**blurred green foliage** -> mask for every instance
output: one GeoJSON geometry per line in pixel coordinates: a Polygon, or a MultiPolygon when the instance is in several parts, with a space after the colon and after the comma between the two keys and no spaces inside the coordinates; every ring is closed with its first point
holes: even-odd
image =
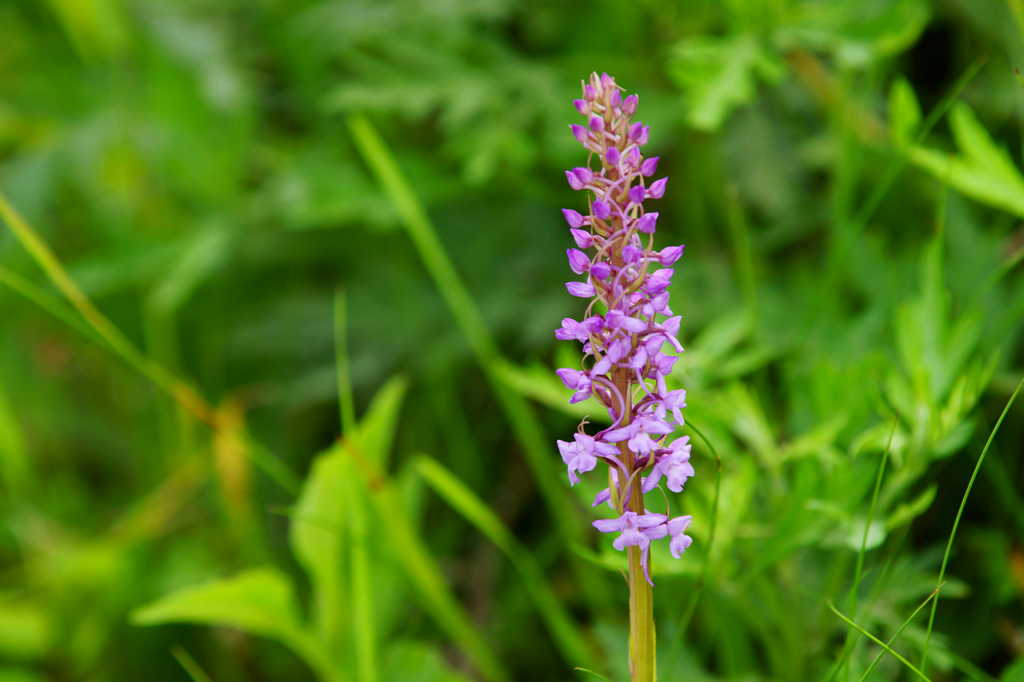
{"type": "Polygon", "coordinates": [[[400,681],[626,679],[624,558],[589,530],[596,480],[570,490],[552,443],[584,416],[601,421],[596,404],[570,405],[551,368],[573,364],[573,348],[554,342],[550,330],[578,307],[563,291],[566,233],[558,209],[574,201],[560,170],[582,159],[567,129],[580,77],[605,69],[641,97],[640,111],[671,181],[658,240],[688,244],[672,293],[687,348],[672,380],[687,389],[698,475],[675,504],[694,516],[694,545],[681,561],[654,553],[662,680],[914,679],[911,664],[933,679],[1024,680],[1024,465],[1017,456],[1024,429],[1020,404],[1013,405],[990,445],[954,536],[952,526],[985,441],[1021,378],[1024,307],[1024,177],[1021,170],[1024,4],[1019,0],[695,0],[683,3],[412,1],[11,0],[0,6],[0,332],[0,682],[55,680],[247,680],[400,681]]]}

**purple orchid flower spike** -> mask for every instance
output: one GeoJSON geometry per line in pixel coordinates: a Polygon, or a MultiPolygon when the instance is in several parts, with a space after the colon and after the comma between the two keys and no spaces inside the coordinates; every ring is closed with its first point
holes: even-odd
{"type": "Polygon", "coordinates": [[[650,569],[650,543],[669,537],[669,551],[678,559],[693,541],[686,533],[693,517],[652,513],[645,505],[645,495],[662,485],[674,493],[681,493],[693,473],[690,438],[675,433],[684,423],[685,389],[669,390],[666,379],[683,349],[677,338],[681,320],[668,305],[675,265],[685,253],[682,244],[653,248],[660,213],[647,210],[646,203],[664,197],[669,178],[652,179],[661,164],[658,156],[643,157],[642,149],[650,137],[649,126],[633,119],[640,103],[636,94],[625,95],[610,75],[594,73],[583,85],[581,98],[572,102],[584,121],[570,126],[573,135],[589,154],[590,164],[566,170],[565,177],[572,190],[587,192],[588,213],[562,208],[574,247],[566,249],[569,269],[579,278],[565,284],[570,295],[593,300],[582,319],[565,318],[554,336],[583,344],[581,367],[556,370],[575,403],[595,397],[607,410],[613,425],[590,436],[581,426],[573,441],[557,441],[572,486],[603,461],[607,466],[608,487],[596,495],[594,506],[608,502],[618,516],[593,522],[599,531],[618,534],[611,546],[628,554],[630,597],[630,653],[632,680],[646,682],[654,679],[654,635],[650,569]]]}
{"type": "Polygon", "coordinates": [[[673,517],[646,509],[645,495],[660,487],[680,494],[693,474],[690,438],[676,434],[683,425],[687,395],[684,389],[669,390],[667,379],[683,349],[677,337],[681,320],[668,305],[675,264],[684,256],[684,245],[654,246],[660,214],[647,206],[667,193],[668,177],[653,178],[662,164],[658,156],[645,157],[642,151],[650,136],[649,126],[633,119],[640,103],[636,94],[625,95],[610,75],[593,73],[572,105],[584,120],[570,126],[573,135],[588,154],[589,164],[566,170],[565,177],[571,189],[587,193],[587,214],[568,208],[562,210],[573,244],[565,251],[569,267],[577,278],[565,285],[571,295],[592,300],[581,320],[565,317],[554,336],[582,343],[581,367],[556,370],[575,403],[594,397],[608,412],[612,425],[590,436],[580,427],[573,440],[557,442],[571,485],[606,463],[608,487],[597,494],[593,505],[610,504],[617,516],[593,522],[600,532],[617,534],[611,546],[627,553],[630,600],[630,663],[633,682],[651,682],[654,678],[654,638],[650,549],[653,542],[667,538],[671,555],[678,559],[693,542],[686,532],[693,518],[689,515],[673,517]]]}
{"type": "Polygon", "coordinates": [[[584,120],[569,127],[588,155],[591,163],[564,171],[570,188],[587,193],[588,213],[562,208],[573,245],[564,252],[569,268],[578,279],[564,285],[571,296],[593,299],[581,321],[566,316],[554,337],[582,343],[583,357],[579,369],[563,368],[556,373],[572,394],[570,403],[595,398],[607,411],[612,425],[592,435],[584,432],[585,421],[571,441],[558,440],[558,450],[573,486],[604,462],[607,466],[608,486],[594,499],[594,507],[606,503],[614,509],[617,517],[593,521],[597,530],[618,534],[610,546],[628,554],[630,597],[630,665],[633,682],[651,682],[654,678],[654,635],[649,550],[652,542],[668,538],[670,554],[678,559],[694,541],[685,533],[693,517],[652,513],[645,507],[645,496],[664,483],[671,493],[681,493],[693,473],[690,438],[676,435],[683,422],[687,391],[668,388],[668,379],[683,348],[677,339],[681,318],[668,306],[675,265],[685,253],[682,245],[653,249],[659,214],[646,205],[667,195],[669,177],[652,178],[660,165],[659,157],[644,157],[642,148],[650,136],[649,127],[634,119],[640,101],[636,94],[626,95],[611,76],[593,74],[583,86],[583,97],[571,103],[584,120]]]}

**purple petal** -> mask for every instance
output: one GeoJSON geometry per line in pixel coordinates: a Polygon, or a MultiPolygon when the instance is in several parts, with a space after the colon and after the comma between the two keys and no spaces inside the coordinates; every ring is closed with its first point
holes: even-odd
{"type": "Polygon", "coordinates": [[[646,195],[645,188],[639,185],[632,186],[628,193],[629,200],[634,204],[638,204],[642,203],[646,195]]]}
{"type": "Polygon", "coordinates": [[[666,247],[659,252],[659,260],[660,264],[667,267],[672,265],[682,257],[685,249],[685,245],[679,245],[666,247]]]}
{"type": "Polygon", "coordinates": [[[570,232],[575,242],[579,248],[589,248],[593,243],[593,235],[589,232],[585,230],[573,228],[570,232]]]}
{"type": "Polygon", "coordinates": [[[608,203],[602,200],[595,200],[592,205],[592,210],[593,214],[596,218],[604,220],[610,217],[611,211],[608,203]]]}
{"type": "Polygon", "coordinates": [[[576,124],[572,124],[570,127],[572,133],[576,140],[582,144],[585,144],[588,138],[588,134],[587,130],[583,126],[576,124]]]}
{"type": "Polygon", "coordinates": [[[664,195],[666,186],[668,181],[668,177],[664,177],[652,183],[648,191],[648,196],[656,199],[660,199],[664,195]]]}
{"type": "Polygon", "coordinates": [[[657,220],[659,216],[659,212],[649,212],[637,219],[635,226],[637,230],[644,233],[651,234],[655,232],[657,220]]]}
{"type": "Polygon", "coordinates": [[[567,282],[565,286],[569,293],[574,296],[584,298],[591,298],[595,296],[595,290],[592,284],[585,282],[567,282]]]}
{"type": "Polygon", "coordinates": [[[651,157],[644,160],[640,168],[640,172],[644,177],[649,177],[655,174],[660,157],[651,157]]]}
{"type": "Polygon", "coordinates": [[[572,189],[576,190],[580,190],[584,188],[585,183],[581,182],[577,176],[571,171],[566,170],[565,173],[568,183],[572,189]]]}
{"type": "Polygon", "coordinates": [[[578,112],[585,115],[587,112],[587,102],[582,99],[573,99],[573,105],[578,112]]]}
{"type": "Polygon", "coordinates": [[[604,127],[604,121],[601,117],[594,115],[589,120],[589,126],[591,130],[595,132],[599,132],[603,131],[604,127]]]}
{"type": "Polygon", "coordinates": [[[622,110],[627,116],[631,116],[636,112],[638,104],[638,97],[636,94],[632,94],[624,98],[621,106],[622,110]]]}
{"type": "Polygon", "coordinates": [[[603,280],[607,279],[612,273],[612,267],[607,263],[603,261],[600,261],[591,266],[590,272],[592,276],[598,279],[603,280]]]}
{"type": "Polygon", "coordinates": [[[571,209],[563,208],[562,211],[564,217],[570,228],[579,228],[585,224],[586,220],[584,216],[577,211],[571,209]]]}
{"type": "Polygon", "coordinates": [[[608,148],[605,157],[606,162],[610,165],[614,166],[618,166],[621,159],[619,150],[613,146],[608,148]]]}
{"type": "Polygon", "coordinates": [[[571,248],[566,250],[567,259],[571,270],[577,274],[581,274],[587,271],[590,266],[590,258],[580,250],[571,248]]]}
{"type": "Polygon", "coordinates": [[[593,521],[592,524],[598,530],[605,533],[621,531],[624,525],[621,517],[616,519],[601,519],[593,521]]]}
{"type": "Polygon", "coordinates": [[[568,368],[562,368],[555,371],[559,377],[567,388],[575,390],[580,386],[581,378],[586,374],[585,372],[568,368]]]}

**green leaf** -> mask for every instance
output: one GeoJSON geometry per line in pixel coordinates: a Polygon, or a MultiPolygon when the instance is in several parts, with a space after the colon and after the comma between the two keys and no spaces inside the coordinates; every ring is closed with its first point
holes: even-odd
{"type": "Polygon", "coordinates": [[[452,592],[439,566],[416,529],[416,525],[405,511],[397,489],[384,472],[349,443],[341,442],[334,449],[356,459],[354,468],[359,471],[371,493],[369,497],[375,514],[379,521],[378,530],[386,536],[388,547],[397,563],[406,573],[410,581],[439,625],[465,653],[486,679],[502,681],[510,678],[452,592]]]}
{"type": "Polygon", "coordinates": [[[317,458],[304,485],[298,502],[294,508],[289,531],[289,540],[294,554],[309,576],[313,587],[313,613],[318,630],[325,641],[332,641],[339,629],[344,615],[344,590],[341,558],[347,496],[341,494],[346,476],[350,475],[348,464],[342,452],[332,451],[317,458]]]}
{"type": "Polygon", "coordinates": [[[914,520],[918,516],[926,511],[934,500],[937,493],[937,486],[933,484],[927,488],[912,500],[897,506],[885,521],[885,528],[891,531],[914,520]]]}
{"type": "Polygon", "coordinates": [[[752,99],[755,94],[755,82],[758,77],[771,82],[779,80],[785,71],[777,57],[764,50],[755,36],[745,34],[728,38],[696,37],[686,39],[675,46],[669,66],[669,74],[686,94],[688,123],[699,129],[707,131],[717,130],[731,111],[752,99]]]}
{"type": "Polygon", "coordinates": [[[890,134],[893,140],[897,145],[904,145],[910,143],[922,118],[920,106],[912,87],[905,78],[899,77],[890,89],[889,100],[890,134]]]}
{"type": "Polygon", "coordinates": [[[387,381],[378,391],[361,419],[358,435],[358,439],[363,455],[372,459],[375,464],[385,467],[393,443],[401,407],[407,388],[407,382],[403,377],[397,376],[387,381]]]}
{"type": "MultiPolygon", "coordinates": [[[[355,475],[350,458],[336,448],[316,458],[294,511],[289,538],[294,554],[310,576],[314,589],[314,600],[317,628],[326,641],[334,641],[341,627],[341,619],[345,619],[342,546],[348,518],[352,510],[345,503],[352,498],[350,481],[355,475]]],[[[382,463],[391,447],[400,409],[407,385],[404,379],[396,377],[388,381],[377,393],[359,425],[356,444],[361,456],[382,463]]]]}
{"type": "Polygon", "coordinates": [[[953,108],[951,114],[951,124],[960,154],[956,156],[921,146],[913,146],[908,149],[909,158],[916,165],[932,174],[939,180],[970,197],[997,208],[1005,210],[1024,217],[1024,178],[1006,151],[998,147],[967,105],[959,101],[953,108]]]}
{"type": "Polygon", "coordinates": [[[913,45],[929,21],[929,5],[923,0],[859,0],[855,2],[796,2],[785,23],[776,34],[776,40],[783,49],[805,49],[829,52],[846,67],[864,67],[879,59],[898,54],[913,45]]]}
{"type": "Polygon", "coordinates": [[[201,585],[184,588],[135,611],[131,619],[138,625],[154,625],[173,622],[199,623],[231,627],[270,638],[287,638],[301,629],[291,585],[285,576],[272,568],[249,569],[233,577],[214,581],[201,585]]]}
{"type": "Polygon", "coordinates": [[[327,657],[316,642],[309,636],[300,620],[291,585],[286,576],[271,568],[248,569],[233,577],[181,589],[133,612],[131,621],[138,625],[156,625],[168,623],[190,623],[229,627],[276,640],[291,647],[326,679],[333,679],[327,657]]]}

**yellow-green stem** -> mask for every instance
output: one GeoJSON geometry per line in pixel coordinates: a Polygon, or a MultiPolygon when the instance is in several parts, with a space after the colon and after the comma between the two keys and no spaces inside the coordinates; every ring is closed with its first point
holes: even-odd
{"type": "MultiPolygon", "coordinates": [[[[629,657],[631,682],[656,682],[656,643],[653,604],[653,592],[642,564],[643,551],[638,547],[630,545],[627,549],[628,561],[629,614],[629,657]]],[[[630,491],[625,508],[639,515],[645,513],[643,490],[641,484],[641,477],[637,474],[629,483],[630,491]]],[[[629,391],[630,383],[627,371],[620,370],[615,373],[615,384],[626,401],[626,410],[620,423],[624,426],[631,421],[631,401],[629,391]]],[[[623,441],[620,445],[620,454],[628,470],[632,471],[635,465],[634,455],[623,441]]]]}
{"type": "MultiPolygon", "coordinates": [[[[641,549],[634,546],[628,548],[628,572],[630,621],[629,653],[631,682],[656,682],[656,644],[652,587],[647,581],[641,562],[641,549]]],[[[632,499],[638,499],[639,490],[634,490],[632,499]]]]}

